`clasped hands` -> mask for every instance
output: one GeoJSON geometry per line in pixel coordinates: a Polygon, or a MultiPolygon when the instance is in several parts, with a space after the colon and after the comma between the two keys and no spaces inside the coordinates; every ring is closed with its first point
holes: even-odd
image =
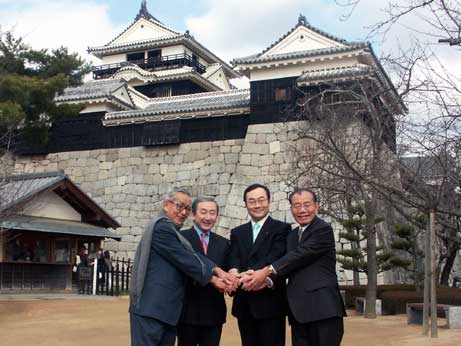
{"type": "Polygon", "coordinates": [[[240,273],[234,270],[227,272],[218,267],[214,269],[214,274],[217,276],[213,276],[211,282],[220,292],[224,292],[231,293],[235,291],[240,287],[247,291],[256,291],[264,288],[268,286],[268,282],[267,277],[269,276],[269,272],[267,267],[259,270],[248,270],[244,272],[240,273]]]}

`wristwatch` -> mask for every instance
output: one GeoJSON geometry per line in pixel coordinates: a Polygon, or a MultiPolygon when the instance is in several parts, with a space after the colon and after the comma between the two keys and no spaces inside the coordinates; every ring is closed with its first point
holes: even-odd
{"type": "Polygon", "coordinates": [[[272,265],[271,265],[267,267],[268,275],[269,276],[275,274],[275,271],[272,265]]]}

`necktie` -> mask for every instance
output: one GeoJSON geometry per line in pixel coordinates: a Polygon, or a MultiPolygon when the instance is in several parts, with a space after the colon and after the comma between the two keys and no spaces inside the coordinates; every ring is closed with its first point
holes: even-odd
{"type": "Polygon", "coordinates": [[[304,229],[303,227],[299,227],[298,232],[298,241],[300,241],[303,233],[304,229]]]}
{"type": "Polygon", "coordinates": [[[206,233],[202,232],[201,235],[201,241],[203,249],[205,256],[207,253],[207,248],[208,246],[206,240],[206,233]]]}
{"type": "Polygon", "coordinates": [[[258,235],[260,226],[258,223],[255,223],[253,226],[253,241],[254,243],[258,235]]]}

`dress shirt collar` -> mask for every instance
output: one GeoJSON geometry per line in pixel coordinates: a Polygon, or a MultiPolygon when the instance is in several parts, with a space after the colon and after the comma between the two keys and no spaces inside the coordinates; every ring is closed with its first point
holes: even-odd
{"type": "Polygon", "coordinates": [[[269,212],[265,217],[257,222],[256,222],[252,220],[251,219],[251,223],[252,229],[254,229],[254,225],[257,223],[259,225],[259,229],[257,230],[261,230],[264,224],[268,218],[269,216],[269,212]]]}
{"type": "Polygon", "coordinates": [[[202,233],[206,234],[205,235],[205,239],[207,244],[209,243],[209,241],[211,230],[206,232],[205,232],[198,227],[198,226],[194,224],[193,226],[200,240],[201,238],[202,233]]]}

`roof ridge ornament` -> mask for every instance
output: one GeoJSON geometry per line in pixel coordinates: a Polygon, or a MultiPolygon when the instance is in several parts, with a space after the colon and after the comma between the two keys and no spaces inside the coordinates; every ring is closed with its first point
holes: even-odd
{"type": "Polygon", "coordinates": [[[147,0],[142,0],[141,5],[141,7],[136,17],[135,16],[135,21],[139,20],[141,18],[151,19],[152,20],[162,24],[159,20],[150,14],[147,8],[147,0]]]}
{"type": "Polygon", "coordinates": [[[309,25],[309,23],[306,18],[301,12],[298,19],[298,24],[301,25],[309,25]]]}

